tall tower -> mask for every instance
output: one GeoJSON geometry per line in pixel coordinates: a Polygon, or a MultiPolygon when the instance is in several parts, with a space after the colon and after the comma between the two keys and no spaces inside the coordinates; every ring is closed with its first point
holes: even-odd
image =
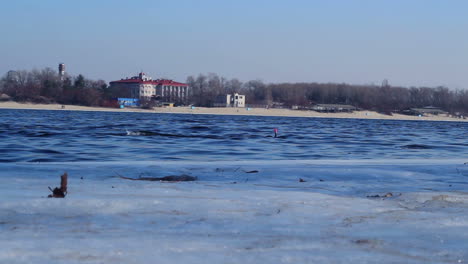
{"type": "Polygon", "coordinates": [[[389,83],[388,79],[384,79],[382,82],[382,85],[380,86],[385,87],[389,87],[390,86],[389,83]]]}
{"type": "Polygon", "coordinates": [[[13,70],[11,70],[7,72],[7,80],[10,81],[16,81],[17,79],[17,72],[13,70]]]}
{"type": "Polygon", "coordinates": [[[60,79],[63,81],[65,73],[65,65],[64,63],[60,63],[58,67],[58,71],[60,79]]]}

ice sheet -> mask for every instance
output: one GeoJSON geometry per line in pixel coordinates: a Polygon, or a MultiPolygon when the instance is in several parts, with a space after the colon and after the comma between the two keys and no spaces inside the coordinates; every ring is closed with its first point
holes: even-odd
{"type": "Polygon", "coordinates": [[[383,160],[305,161],[174,162],[82,163],[34,163],[0,164],[0,263],[284,263],[466,263],[468,258],[468,166],[461,160],[383,160]],[[173,183],[124,180],[116,176],[136,177],[156,177],[185,174],[198,177],[198,181],[173,183]],[[49,192],[47,187],[59,186],[59,175],[65,171],[69,174],[69,195],[64,199],[45,198],[49,192]],[[367,197],[392,193],[392,197],[373,198],[367,197]]]}

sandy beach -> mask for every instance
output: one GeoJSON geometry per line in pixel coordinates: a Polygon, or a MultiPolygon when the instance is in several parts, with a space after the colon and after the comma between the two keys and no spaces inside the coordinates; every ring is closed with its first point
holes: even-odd
{"type": "Polygon", "coordinates": [[[399,114],[386,115],[371,111],[355,111],[351,113],[323,113],[311,111],[284,109],[247,108],[214,108],[196,107],[193,109],[189,107],[170,107],[154,108],[154,110],[134,108],[126,108],[122,109],[116,108],[94,107],[71,105],[65,105],[63,109],[61,104],[40,104],[22,103],[7,101],[9,102],[0,102],[0,109],[23,109],[73,111],[95,111],[118,112],[162,113],[193,114],[231,115],[266,116],[302,117],[325,118],[343,118],[366,119],[408,120],[435,121],[451,121],[466,122],[467,120],[444,115],[434,116],[411,116],[399,114]]]}

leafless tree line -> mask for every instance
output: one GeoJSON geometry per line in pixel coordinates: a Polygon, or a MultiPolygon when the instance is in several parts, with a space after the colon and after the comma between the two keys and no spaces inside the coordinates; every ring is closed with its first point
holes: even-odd
{"type": "Polygon", "coordinates": [[[75,77],[66,75],[62,77],[55,71],[49,67],[44,69],[28,71],[23,70],[17,71],[9,71],[4,77],[0,79],[0,93],[6,94],[16,101],[25,101],[37,103],[50,103],[71,104],[91,106],[95,106],[104,105],[109,102],[110,96],[106,83],[102,80],[95,81],[87,79],[81,74],[75,77]]]}
{"type": "MultiPolygon", "coordinates": [[[[362,109],[379,111],[385,113],[400,112],[410,108],[417,108],[429,106],[438,107],[451,113],[468,114],[468,90],[452,90],[445,87],[413,87],[409,88],[384,85],[355,85],[331,83],[289,83],[267,84],[259,80],[254,80],[243,82],[237,79],[229,79],[212,73],[195,76],[189,76],[186,81],[191,88],[191,100],[194,105],[210,107],[227,94],[238,93],[246,95],[246,104],[267,107],[287,107],[296,106],[306,108],[315,104],[348,104],[362,109]]],[[[66,75],[61,77],[58,73],[50,68],[40,70],[24,71],[10,71],[0,79],[0,93],[6,94],[16,101],[27,101],[39,103],[49,103],[72,104],[92,106],[116,106],[115,98],[119,96],[119,92],[110,90],[106,83],[101,80],[96,81],[88,79],[81,75],[74,77],[66,75]]]]}
{"type": "Polygon", "coordinates": [[[468,113],[468,90],[452,90],[445,87],[413,87],[409,88],[392,86],[385,84],[381,86],[375,85],[356,85],[332,83],[289,83],[267,84],[259,80],[254,80],[242,82],[237,79],[227,79],[211,73],[206,75],[200,73],[197,77],[189,76],[186,81],[192,89],[194,104],[202,106],[212,106],[218,97],[235,92],[246,95],[246,103],[252,105],[261,105],[271,107],[278,106],[289,107],[293,106],[306,107],[316,104],[345,104],[368,110],[373,110],[384,113],[399,112],[412,108],[418,108],[431,106],[440,108],[451,113],[468,113]]]}

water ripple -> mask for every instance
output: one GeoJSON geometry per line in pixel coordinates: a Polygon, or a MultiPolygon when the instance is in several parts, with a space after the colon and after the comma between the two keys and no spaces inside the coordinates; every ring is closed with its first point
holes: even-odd
{"type": "Polygon", "coordinates": [[[12,162],[25,161],[34,162],[119,161],[126,162],[148,160],[218,160],[355,159],[457,158],[468,155],[468,146],[465,136],[468,124],[459,122],[435,122],[372,120],[238,116],[160,114],[60,111],[15,110],[0,109],[0,162],[12,162]],[[274,137],[273,128],[278,128],[278,137],[274,137]]]}

